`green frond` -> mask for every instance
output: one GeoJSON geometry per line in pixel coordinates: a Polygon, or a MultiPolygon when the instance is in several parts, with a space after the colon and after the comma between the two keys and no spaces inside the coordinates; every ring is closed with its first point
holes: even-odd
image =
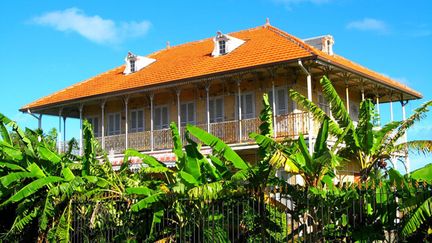
{"type": "Polygon", "coordinates": [[[432,217],[432,197],[430,197],[424,201],[420,206],[416,208],[413,214],[411,214],[403,227],[401,232],[403,236],[409,236],[416,232],[422,225],[432,217]]]}
{"type": "Polygon", "coordinates": [[[7,143],[11,145],[12,145],[12,140],[10,134],[2,120],[0,120],[0,132],[2,140],[7,143]]]}
{"type": "Polygon", "coordinates": [[[432,182],[432,164],[430,163],[420,168],[415,170],[410,173],[410,178],[420,181],[432,182]]]}
{"type": "Polygon", "coordinates": [[[404,143],[400,143],[396,145],[392,148],[392,151],[403,151],[408,150],[408,151],[420,154],[427,154],[432,153],[432,140],[414,140],[404,143]]]}
{"type": "Polygon", "coordinates": [[[232,163],[234,167],[241,170],[250,168],[249,164],[244,161],[237,153],[233,151],[231,147],[226,144],[220,139],[213,135],[195,126],[187,125],[186,130],[205,144],[209,146],[217,153],[221,153],[224,158],[232,163]]]}
{"type": "Polygon", "coordinates": [[[323,94],[327,101],[330,103],[331,107],[332,115],[336,120],[341,128],[345,128],[349,126],[349,124],[353,122],[352,121],[345,105],[343,101],[338,94],[330,80],[325,76],[323,76],[320,80],[321,85],[323,89],[323,94]]]}
{"type": "Polygon", "coordinates": [[[182,140],[180,134],[179,136],[179,131],[177,126],[176,123],[172,122],[170,124],[171,134],[172,132],[173,147],[173,151],[176,156],[178,161],[183,161],[185,156],[182,149],[183,149],[182,140]]]}
{"type": "Polygon", "coordinates": [[[10,203],[18,202],[35,193],[42,188],[52,184],[53,183],[63,181],[64,179],[60,177],[52,176],[48,176],[50,177],[44,177],[31,182],[22,188],[8,199],[1,204],[0,203],[0,207],[1,207],[10,203]]]}
{"type": "Polygon", "coordinates": [[[23,172],[18,172],[10,173],[0,178],[0,180],[1,184],[5,187],[9,187],[10,184],[15,183],[22,180],[23,179],[28,178],[32,178],[35,176],[30,172],[25,171],[23,172]]]}
{"type": "MultiPolygon", "coordinates": [[[[292,100],[296,102],[299,105],[308,111],[312,114],[313,118],[320,122],[323,122],[326,117],[328,117],[326,113],[320,108],[315,104],[309,100],[304,96],[296,91],[290,88],[289,93],[289,94],[292,100]]],[[[329,130],[330,134],[337,136],[343,133],[343,131],[339,126],[337,123],[330,119],[329,124],[329,130]]]]}
{"type": "Polygon", "coordinates": [[[139,201],[131,206],[131,210],[134,212],[137,212],[141,210],[149,208],[155,204],[157,204],[165,198],[165,192],[158,192],[156,193],[151,195],[139,201]]]}
{"type": "Polygon", "coordinates": [[[7,234],[8,235],[20,234],[34,219],[38,216],[40,208],[39,207],[35,207],[32,211],[26,210],[21,214],[17,215],[12,225],[7,234]]]}
{"type": "Polygon", "coordinates": [[[215,182],[214,182],[201,185],[200,186],[194,187],[188,191],[188,194],[191,199],[197,199],[210,200],[217,199],[219,195],[219,194],[223,189],[223,182],[219,181],[215,182]]]}
{"type": "Polygon", "coordinates": [[[25,169],[19,165],[14,163],[4,162],[0,162],[0,167],[8,168],[9,169],[13,171],[25,171],[25,169]]]}
{"type": "Polygon", "coordinates": [[[70,240],[70,234],[72,222],[72,210],[71,201],[64,210],[61,216],[55,231],[56,241],[68,243],[70,240]]]}
{"type": "Polygon", "coordinates": [[[423,104],[418,108],[414,110],[414,112],[409,118],[404,121],[402,121],[402,123],[398,129],[397,128],[397,133],[393,136],[389,142],[390,144],[394,144],[405,134],[407,130],[411,127],[417,122],[424,118],[425,118],[426,114],[429,110],[430,106],[432,106],[432,100],[423,104]]]}
{"type": "Polygon", "coordinates": [[[263,109],[262,109],[259,117],[261,122],[260,126],[259,126],[261,135],[272,137],[274,132],[273,127],[273,114],[272,107],[269,102],[269,98],[267,93],[264,93],[262,102],[263,104],[263,109]]]}
{"type": "Polygon", "coordinates": [[[126,149],[124,156],[123,163],[127,163],[125,162],[129,161],[130,157],[137,157],[141,159],[142,159],[142,163],[146,164],[151,167],[166,167],[166,165],[158,160],[152,156],[145,154],[143,154],[133,149],[128,149],[127,151],[126,149]]]}
{"type": "Polygon", "coordinates": [[[381,151],[386,148],[392,147],[394,145],[386,142],[391,138],[396,128],[400,126],[401,122],[399,121],[394,121],[387,124],[379,130],[375,132],[374,130],[374,144],[372,148],[373,153],[378,152],[376,151],[381,151]]]}

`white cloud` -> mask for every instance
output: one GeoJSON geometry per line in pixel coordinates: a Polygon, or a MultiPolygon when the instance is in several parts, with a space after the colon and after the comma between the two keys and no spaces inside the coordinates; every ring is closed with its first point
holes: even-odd
{"type": "Polygon", "coordinates": [[[364,18],[364,19],[356,21],[349,22],[346,27],[349,29],[354,29],[364,31],[375,31],[381,33],[386,33],[388,30],[386,23],[380,20],[375,19],[371,18],[364,18]]]}
{"type": "Polygon", "coordinates": [[[151,25],[150,21],[132,22],[123,22],[117,23],[110,19],[105,19],[97,15],[91,16],[86,15],[83,11],[77,8],[69,8],[69,9],[50,12],[43,14],[32,19],[32,22],[36,24],[52,27],[58,31],[69,32],[75,32],[87,39],[96,43],[101,44],[119,43],[129,38],[142,36],[147,33],[151,25]]]}
{"type": "Polygon", "coordinates": [[[291,9],[293,5],[296,5],[304,3],[321,4],[327,3],[333,1],[331,0],[271,0],[275,3],[284,5],[287,9],[291,9]]]}

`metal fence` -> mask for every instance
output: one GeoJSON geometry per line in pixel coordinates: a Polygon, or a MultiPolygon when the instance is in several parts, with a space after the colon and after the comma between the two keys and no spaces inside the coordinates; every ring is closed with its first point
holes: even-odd
{"type": "Polygon", "coordinates": [[[404,223],[409,216],[403,205],[408,204],[412,208],[428,197],[432,197],[431,188],[427,185],[417,187],[396,189],[392,187],[381,186],[376,188],[358,187],[339,188],[325,192],[312,189],[306,190],[298,186],[289,186],[281,188],[254,189],[241,193],[237,193],[211,200],[203,198],[183,199],[167,198],[166,202],[153,205],[151,210],[142,210],[137,213],[131,212],[130,207],[133,202],[114,200],[106,203],[82,202],[74,204],[74,211],[72,242],[83,242],[98,241],[110,242],[131,239],[150,242],[313,242],[351,242],[355,241],[370,242],[378,241],[395,242],[404,241],[400,233],[404,223]],[[157,218],[153,215],[156,211],[160,212],[157,218]]]}

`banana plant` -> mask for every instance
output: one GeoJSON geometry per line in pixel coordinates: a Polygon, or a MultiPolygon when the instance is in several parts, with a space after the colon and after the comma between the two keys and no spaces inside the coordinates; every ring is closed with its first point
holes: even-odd
{"type": "Polygon", "coordinates": [[[248,168],[248,164],[245,162],[233,151],[220,140],[194,126],[187,126],[185,135],[187,144],[183,145],[178,129],[175,123],[171,123],[170,127],[172,135],[173,147],[173,152],[176,157],[176,161],[175,168],[168,168],[166,165],[150,155],[143,154],[135,150],[130,149],[125,152],[124,163],[121,170],[127,167],[128,163],[132,157],[137,157],[141,159],[144,166],[139,173],[141,176],[141,180],[139,184],[126,188],[126,197],[135,198],[139,200],[131,206],[131,210],[136,213],[149,212],[152,216],[152,223],[150,227],[149,233],[151,240],[156,240],[157,233],[155,231],[156,225],[161,222],[165,208],[174,208],[176,217],[172,220],[180,227],[184,228],[189,224],[193,224],[192,220],[187,220],[191,214],[199,212],[204,215],[202,204],[203,201],[214,200],[218,199],[223,193],[232,178],[236,176],[237,171],[248,168]],[[215,153],[222,154],[222,157],[231,162],[227,163],[214,154],[205,156],[201,152],[201,145],[193,141],[190,137],[192,133],[200,137],[213,146],[215,153]]]}
{"type": "Polygon", "coordinates": [[[119,183],[107,177],[115,172],[106,170],[112,165],[108,162],[102,163],[95,156],[94,147],[96,142],[92,134],[92,129],[88,123],[84,123],[85,152],[82,158],[83,163],[77,163],[81,158],[73,162],[68,154],[58,154],[38,133],[28,129],[24,133],[16,123],[0,114],[0,125],[2,138],[0,142],[0,189],[0,208],[11,206],[15,208],[16,216],[8,232],[3,236],[5,240],[14,239],[36,222],[37,226],[37,240],[41,242],[47,240],[65,242],[70,241],[70,233],[72,229],[72,215],[73,203],[80,198],[91,197],[97,201],[104,192],[119,190],[119,183]],[[9,133],[7,127],[11,128],[13,134],[9,133]]]}
{"type": "MultiPolygon", "coordinates": [[[[329,133],[335,137],[337,142],[341,142],[345,145],[339,148],[334,147],[338,155],[359,164],[361,169],[362,180],[366,180],[372,170],[380,166],[384,167],[385,163],[380,163],[389,159],[396,152],[403,150],[426,152],[430,152],[432,147],[432,140],[417,140],[399,143],[399,139],[403,137],[407,130],[424,117],[432,104],[432,101],[428,101],[415,110],[413,114],[407,119],[403,121],[397,121],[389,123],[381,127],[374,126],[375,112],[375,107],[371,100],[367,99],[361,102],[357,126],[355,126],[342,100],[336,91],[331,81],[324,75],[320,81],[325,98],[329,101],[333,119],[329,120],[329,133]]],[[[297,91],[290,89],[290,97],[301,106],[312,113],[313,117],[318,121],[322,123],[327,117],[324,111],[311,101],[297,91]]]]}
{"type": "Polygon", "coordinates": [[[403,176],[395,171],[391,175],[390,180],[397,188],[401,192],[399,196],[403,199],[398,201],[399,207],[398,207],[401,212],[403,226],[400,234],[408,239],[421,239],[425,241],[432,239],[432,223],[430,219],[432,218],[432,197],[430,193],[432,178],[432,164],[428,164],[410,173],[403,176]]]}

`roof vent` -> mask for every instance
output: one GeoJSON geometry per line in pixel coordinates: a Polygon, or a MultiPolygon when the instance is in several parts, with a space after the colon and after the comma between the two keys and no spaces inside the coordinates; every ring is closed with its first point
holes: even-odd
{"type": "Polygon", "coordinates": [[[212,54],[215,57],[227,54],[242,45],[242,44],[246,42],[242,40],[228,35],[223,34],[222,32],[218,31],[215,38],[213,39],[214,43],[214,48],[212,54]]]}
{"type": "Polygon", "coordinates": [[[130,74],[138,71],[142,69],[147,66],[156,61],[156,59],[149,58],[144,56],[140,56],[136,55],[129,51],[125,59],[126,65],[125,69],[123,73],[126,74],[130,74]]]}
{"type": "Polygon", "coordinates": [[[305,39],[304,38],[304,42],[319,50],[324,52],[330,55],[332,55],[334,54],[333,50],[334,40],[333,36],[329,35],[324,35],[326,36],[321,36],[305,39]]]}

